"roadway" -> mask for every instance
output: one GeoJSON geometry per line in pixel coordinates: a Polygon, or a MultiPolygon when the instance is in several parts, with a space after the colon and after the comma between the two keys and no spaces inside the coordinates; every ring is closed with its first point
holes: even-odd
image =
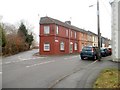
{"type": "Polygon", "coordinates": [[[114,63],[108,60],[109,59],[108,57],[104,58],[105,59],[100,62],[99,61],[85,60],[81,60],[79,56],[80,55],[72,55],[54,56],[43,56],[37,57],[39,56],[33,56],[34,52],[35,53],[39,51],[37,49],[33,49],[35,50],[32,50],[21,53],[11,56],[2,58],[2,73],[1,71],[2,77],[2,88],[63,88],[61,87],[68,88],[79,88],[92,87],[92,84],[95,79],[101,70],[102,69],[106,67],[114,67],[118,68],[117,63],[114,63]]]}

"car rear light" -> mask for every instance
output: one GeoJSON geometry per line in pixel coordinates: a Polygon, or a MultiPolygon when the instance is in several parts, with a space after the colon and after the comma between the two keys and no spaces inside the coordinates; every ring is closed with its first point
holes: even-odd
{"type": "Polygon", "coordinates": [[[94,49],[92,47],[92,52],[94,52],[94,49]]]}

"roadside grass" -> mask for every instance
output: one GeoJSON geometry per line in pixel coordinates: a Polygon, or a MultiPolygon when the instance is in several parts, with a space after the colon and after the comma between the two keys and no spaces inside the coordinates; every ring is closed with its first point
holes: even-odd
{"type": "Polygon", "coordinates": [[[120,70],[113,68],[109,68],[105,69],[101,72],[99,77],[97,79],[93,86],[93,88],[120,88],[120,70]]]}

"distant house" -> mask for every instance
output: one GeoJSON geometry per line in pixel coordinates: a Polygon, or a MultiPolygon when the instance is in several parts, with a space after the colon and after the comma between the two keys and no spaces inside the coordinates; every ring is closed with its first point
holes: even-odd
{"type": "Polygon", "coordinates": [[[70,21],[62,22],[56,19],[54,19],[50,17],[42,17],[40,20],[40,36],[39,34],[40,41],[39,46],[40,50],[39,48],[39,53],[42,55],[49,55],[64,54],[75,53],[79,53],[82,49],[85,46],[89,45],[98,46],[98,36],[92,32],[87,31],[79,28],[72,25],[70,21]]]}
{"type": "Polygon", "coordinates": [[[98,46],[98,35],[90,31],[87,32],[90,33],[92,38],[92,46],[98,46]]]}
{"type": "Polygon", "coordinates": [[[110,46],[110,42],[111,40],[107,38],[101,36],[101,47],[109,47],[110,46]]]}

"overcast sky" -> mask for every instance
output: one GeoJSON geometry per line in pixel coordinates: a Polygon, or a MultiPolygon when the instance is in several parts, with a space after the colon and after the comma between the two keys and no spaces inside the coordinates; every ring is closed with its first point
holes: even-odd
{"type": "MultiPolygon", "coordinates": [[[[39,23],[40,17],[48,16],[59,20],[65,22],[63,21],[71,20],[72,25],[76,26],[80,28],[84,28],[85,30],[89,30],[95,33],[97,33],[97,4],[96,6],[97,0],[0,0],[0,16],[3,16],[2,21],[2,22],[6,23],[10,23],[16,25],[22,20],[26,21],[32,27],[34,27],[33,31],[38,35],[39,35],[39,23]],[[94,5],[93,7],[89,7],[90,5],[94,5]]],[[[110,0],[99,0],[100,2],[100,28],[102,35],[103,36],[111,39],[111,7],[109,3],[110,0]]]]}

